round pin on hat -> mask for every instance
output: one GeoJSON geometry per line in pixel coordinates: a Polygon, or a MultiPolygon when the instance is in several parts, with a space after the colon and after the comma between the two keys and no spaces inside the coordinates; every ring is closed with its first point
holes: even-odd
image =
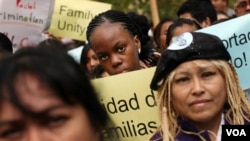
{"type": "Polygon", "coordinates": [[[178,50],[183,49],[189,46],[193,40],[193,37],[191,33],[187,33],[183,34],[179,35],[181,36],[173,37],[172,40],[172,44],[170,44],[170,46],[166,49],[171,50],[178,50]]]}
{"type": "Polygon", "coordinates": [[[200,59],[213,60],[222,60],[229,61],[231,58],[223,43],[220,39],[220,38],[214,35],[206,33],[198,32],[186,32],[174,38],[173,37],[171,43],[169,46],[162,54],[157,65],[154,75],[151,81],[150,88],[154,90],[157,90],[163,79],[169,75],[177,66],[184,62],[200,59]]]}

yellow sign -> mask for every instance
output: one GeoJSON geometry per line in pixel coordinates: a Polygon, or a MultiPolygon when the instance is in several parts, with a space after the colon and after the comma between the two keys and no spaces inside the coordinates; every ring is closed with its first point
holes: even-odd
{"type": "Polygon", "coordinates": [[[110,127],[104,131],[103,135],[107,141],[111,140],[128,141],[145,141],[149,139],[156,130],[159,124],[158,114],[156,102],[157,92],[151,90],[149,86],[150,83],[155,70],[155,67],[146,69],[108,77],[99,79],[91,80],[98,94],[100,94],[100,100],[102,104],[105,108],[108,113],[115,124],[114,127],[110,127]]]}
{"type": "Polygon", "coordinates": [[[89,23],[95,16],[104,11],[111,9],[111,4],[104,3],[85,0],[74,0],[73,2],[69,0],[56,0],[54,11],[51,24],[49,31],[51,33],[56,36],[65,37],[80,40],[86,40],[86,33],[87,27],[89,23]]]}

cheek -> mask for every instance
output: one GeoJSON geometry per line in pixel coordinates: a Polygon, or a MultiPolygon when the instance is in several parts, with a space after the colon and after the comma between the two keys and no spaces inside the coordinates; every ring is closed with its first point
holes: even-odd
{"type": "Polygon", "coordinates": [[[212,93],[216,96],[214,97],[218,97],[218,100],[223,103],[226,101],[227,97],[226,84],[224,83],[224,79],[223,81],[221,77],[221,80],[219,80],[217,81],[221,83],[219,83],[215,84],[213,88],[210,89],[214,91],[210,93],[212,93]]]}
{"type": "Polygon", "coordinates": [[[88,71],[90,72],[91,70],[90,63],[87,63],[86,66],[88,71]]]}
{"type": "Polygon", "coordinates": [[[90,123],[90,121],[87,115],[84,111],[79,111],[78,113],[74,115],[74,119],[73,117],[70,122],[66,125],[68,125],[66,130],[64,131],[65,135],[65,137],[63,141],[98,141],[99,139],[99,133],[95,130],[94,129],[90,123]],[[66,131],[68,132],[65,133],[65,131],[66,131]]]}
{"type": "Polygon", "coordinates": [[[129,62],[130,64],[134,64],[134,63],[139,61],[139,53],[136,47],[131,45],[131,46],[128,47],[124,56],[123,56],[125,61],[126,58],[127,62],[129,62]]]}
{"type": "Polygon", "coordinates": [[[111,74],[112,74],[112,70],[111,72],[112,68],[111,63],[108,62],[110,61],[100,61],[99,63],[103,68],[104,70],[111,74]]]}
{"type": "Polygon", "coordinates": [[[183,110],[185,110],[185,105],[187,97],[185,96],[187,96],[184,91],[180,90],[176,90],[178,91],[173,91],[171,97],[171,102],[174,109],[179,113],[183,110]]]}
{"type": "Polygon", "coordinates": [[[166,35],[161,35],[160,38],[161,39],[160,42],[162,45],[165,45],[166,39],[166,35]]]}

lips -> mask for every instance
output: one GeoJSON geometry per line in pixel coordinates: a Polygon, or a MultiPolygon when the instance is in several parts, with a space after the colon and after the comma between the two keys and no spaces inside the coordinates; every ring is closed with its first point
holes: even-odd
{"type": "Polygon", "coordinates": [[[192,106],[203,106],[211,101],[212,100],[207,99],[203,99],[201,100],[196,100],[190,103],[189,105],[192,106]]]}

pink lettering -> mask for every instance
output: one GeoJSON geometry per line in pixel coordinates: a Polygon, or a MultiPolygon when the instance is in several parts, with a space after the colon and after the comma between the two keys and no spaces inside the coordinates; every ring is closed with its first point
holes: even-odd
{"type": "Polygon", "coordinates": [[[27,44],[28,40],[28,37],[26,37],[22,39],[21,38],[20,45],[18,46],[23,47],[27,44]]]}
{"type": "Polygon", "coordinates": [[[36,2],[30,2],[24,3],[20,0],[16,0],[16,4],[18,5],[15,5],[19,8],[28,9],[33,10],[31,9],[36,9],[36,2]]]}

